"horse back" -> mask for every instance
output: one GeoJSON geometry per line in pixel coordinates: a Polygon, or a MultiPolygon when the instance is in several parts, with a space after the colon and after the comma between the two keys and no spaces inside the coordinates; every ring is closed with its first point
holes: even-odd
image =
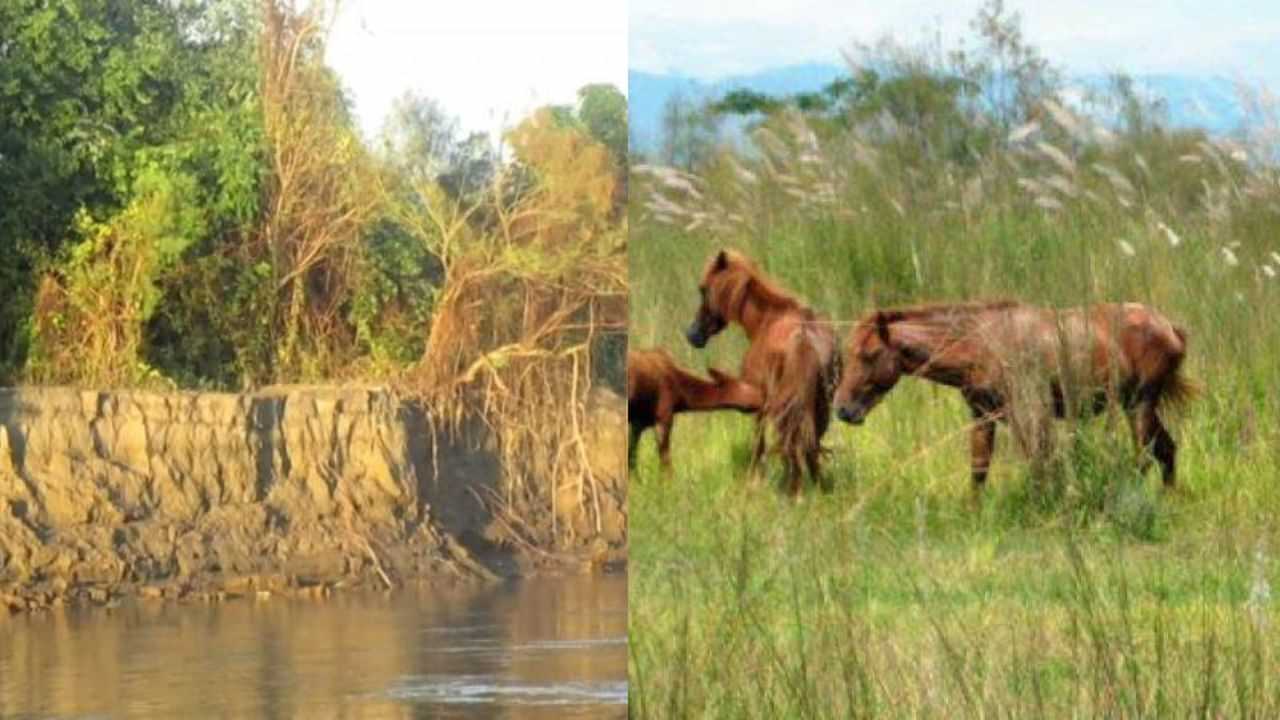
{"type": "Polygon", "coordinates": [[[675,363],[665,351],[657,350],[628,351],[627,379],[628,409],[628,422],[645,428],[655,423],[661,398],[664,392],[670,392],[666,385],[675,363]]]}
{"type": "Polygon", "coordinates": [[[1176,372],[1186,354],[1186,332],[1152,307],[1136,303],[1126,303],[1118,306],[1113,306],[1111,313],[1119,318],[1116,328],[1116,341],[1134,373],[1140,381],[1149,382],[1161,380],[1165,376],[1176,372]]]}
{"type": "Polygon", "coordinates": [[[1176,370],[1186,350],[1185,333],[1155,309],[1139,303],[1104,303],[1085,307],[1058,309],[1023,305],[994,309],[978,320],[974,330],[961,342],[948,346],[949,361],[970,367],[971,381],[994,383],[1010,380],[1007,375],[1032,366],[1047,368],[1055,375],[1062,374],[1093,384],[1102,385],[1113,381],[1145,383],[1176,370]]]}
{"type": "Polygon", "coordinates": [[[1153,381],[1176,370],[1185,354],[1185,333],[1154,308],[1140,303],[1104,303],[1076,309],[1042,312],[1041,338],[1050,338],[1042,345],[1055,366],[1065,360],[1078,371],[1091,372],[1096,382],[1101,383],[1117,380],[1141,384],[1153,381]]]}

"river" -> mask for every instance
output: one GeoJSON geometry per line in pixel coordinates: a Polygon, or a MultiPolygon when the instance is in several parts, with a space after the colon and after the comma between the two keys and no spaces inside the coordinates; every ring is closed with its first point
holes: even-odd
{"type": "Polygon", "coordinates": [[[136,601],[113,608],[68,609],[0,618],[0,718],[406,718],[625,718],[627,693],[626,576],[531,579],[470,590],[405,590],[394,593],[340,593],[322,600],[244,599],[205,605],[136,601]]]}

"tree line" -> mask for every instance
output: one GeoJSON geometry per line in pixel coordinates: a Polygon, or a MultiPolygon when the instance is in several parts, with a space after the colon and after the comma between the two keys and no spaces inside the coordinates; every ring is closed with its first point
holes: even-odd
{"type": "Polygon", "coordinates": [[[400,98],[378,136],[365,138],[356,121],[349,91],[324,60],[326,31],[336,7],[322,2],[298,7],[285,0],[15,0],[0,5],[0,382],[236,389],[274,383],[398,376],[426,365],[466,369],[495,347],[554,353],[566,347],[585,347],[598,376],[616,375],[622,353],[620,306],[625,304],[626,98],[612,85],[583,86],[576,105],[544,107],[497,139],[464,131],[439,103],[416,93],[400,98]],[[477,286],[491,293],[489,306],[466,314],[503,310],[480,335],[441,325],[441,305],[477,286]],[[449,346],[450,361],[429,358],[433,344],[449,346]],[[456,347],[439,334],[448,331],[467,339],[456,347]],[[572,268],[586,264],[600,273],[577,276],[572,268]],[[541,292],[538,307],[522,307],[541,292]]]}

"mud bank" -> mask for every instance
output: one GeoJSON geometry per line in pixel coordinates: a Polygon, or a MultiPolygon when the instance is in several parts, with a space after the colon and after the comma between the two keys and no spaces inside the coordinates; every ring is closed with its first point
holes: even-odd
{"type": "Polygon", "coordinates": [[[253,394],[98,392],[53,388],[0,389],[0,613],[77,602],[109,603],[127,596],[215,599],[245,595],[324,594],[345,586],[385,586],[519,575],[547,566],[584,569],[598,561],[625,557],[626,497],[620,398],[604,391],[592,395],[593,467],[597,482],[591,504],[603,508],[589,520],[581,507],[561,502],[555,518],[529,519],[530,526],[552,522],[570,530],[571,543],[554,548],[509,542],[504,530],[511,523],[488,501],[500,493],[501,469],[479,433],[434,444],[426,414],[379,389],[309,387],[262,391],[253,394]]]}

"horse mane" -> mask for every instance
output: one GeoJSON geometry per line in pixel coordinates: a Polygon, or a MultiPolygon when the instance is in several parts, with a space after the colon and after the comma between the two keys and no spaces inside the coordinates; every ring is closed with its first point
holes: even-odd
{"type": "Polygon", "coordinates": [[[717,265],[723,261],[723,266],[717,273],[725,278],[717,283],[723,289],[716,293],[724,308],[740,308],[749,292],[768,306],[782,309],[803,311],[808,315],[814,315],[813,311],[795,295],[783,288],[767,275],[749,258],[736,250],[726,249],[712,256],[704,270],[703,278],[713,274],[717,265]]]}
{"type": "Polygon", "coordinates": [[[950,320],[960,317],[967,319],[986,312],[1010,310],[1021,306],[1021,302],[1005,299],[987,301],[970,301],[954,303],[930,303],[877,310],[868,315],[867,319],[879,322],[891,323],[903,321],[925,321],[936,320],[941,317],[950,320]]]}
{"type": "Polygon", "coordinates": [[[883,338],[890,325],[900,323],[905,327],[913,328],[918,338],[929,338],[928,344],[952,342],[970,332],[983,315],[1014,310],[1025,305],[1016,301],[1004,299],[986,301],[940,302],[874,310],[867,312],[859,322],[855,332],[849,335],[850,348],[859,341],[860,332],[878,333],[883,338]]]}

